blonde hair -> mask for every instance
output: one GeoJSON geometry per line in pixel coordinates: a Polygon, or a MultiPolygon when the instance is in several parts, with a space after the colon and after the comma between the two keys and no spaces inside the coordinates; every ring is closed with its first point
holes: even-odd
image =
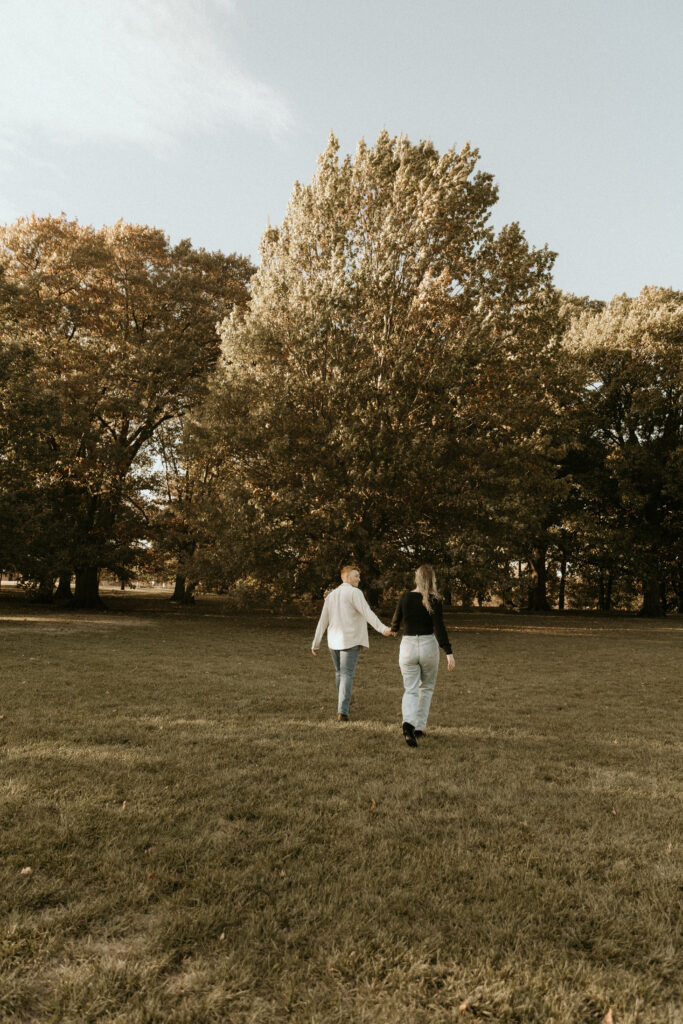
{"type": "Polygon", "coordinates": [[[441,600],[441,596],[438,591],[436,578],[434,570],[432,566],[428,564],[419,566],[415,573],[415,584],[422,597],[422,603],[430,615],[433,613],[433,608],[430,598],[441,600]]]}
{"type": "Polygon", "coordinates": [[[340,574],[343,581],[349,573],[353,571],[360,571],[357,565],[345,565],[341,570],[340,574]]]}

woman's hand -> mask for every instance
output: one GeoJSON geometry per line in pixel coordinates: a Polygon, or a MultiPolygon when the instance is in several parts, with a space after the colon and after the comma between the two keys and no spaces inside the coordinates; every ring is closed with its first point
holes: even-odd
{"type": "Polygon", "coordinates": [[[455,668],[455,660],[453,654],[447,654],[447,665],[448,671],[453,671],[455,668]]]}

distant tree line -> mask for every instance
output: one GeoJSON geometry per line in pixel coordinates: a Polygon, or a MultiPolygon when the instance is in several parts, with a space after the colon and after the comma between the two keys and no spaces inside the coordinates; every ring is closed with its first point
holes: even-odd
{"type": "Polygon", "coordinates": [[[682,496],[683,492],[683,293],[655,286],[606,304],[563,294],[552,285],[553,252],[530,247],[517,223],[495,232],[488,221],[498,195],[492,176],[477,169],[477,150],[447,151],[385,134],[342,160],[332,138],[309,185],[296,185],[283,222],[263,235],[257,271],[246,258],[194,249],[188,240],[175,246],[158,230],[121,223],[98,230],[61,218],[25,218],[0,230],[0,570],[20,576],[42,600],[62,598],[82,607],[98,607],[100,574],[104,569],[125,583],[144,571],[176,579],[175,599],[189,601],[197,584],[261,601],[319,597],[342,562],[358,561],[374,599],[404,585],[406,572],[421,561],[434,561],[454,603],[494,600],[516,608],[638,608],[648,616],[683,608],[682,496]]]}

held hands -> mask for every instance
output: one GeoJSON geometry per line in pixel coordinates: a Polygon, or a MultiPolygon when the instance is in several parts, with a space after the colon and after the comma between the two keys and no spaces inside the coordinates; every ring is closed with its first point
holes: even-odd
{"type": "Polygon", "coordinates": [[[453,671],[455,668],[455,660],[453,654],[447,654],[447,665],[448,671],[453,671]]]}
{"type": "Polygon", "coordinates": [[[317,650],[312,648],[311,650],[311,654],[314,656],[317,656],[318,652],[317,650]]]}

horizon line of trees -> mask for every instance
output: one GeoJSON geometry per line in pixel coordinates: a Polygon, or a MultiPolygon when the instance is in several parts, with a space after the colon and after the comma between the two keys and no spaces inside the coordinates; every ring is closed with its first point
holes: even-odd
{"type": "Polygon", "coordinates": [[[175,246],[157,229],[120,223],[97,230],[62,217],[24,218],[0,230],[0,572],[17,574],[44,600],[61,598],[83,608],[101,606],[97,581],[103,569],[125,583],[148,571],[176,579],[175,600],[189,601],[196,587],[239,593],[243,600],[318,599],[343,562],[358,561],[372,599],[400,588],[410,567],[428,560],[437,566],[448,596],[463,604],[495,598],[510,608],[639,608],[647,616],[683,609],[682,495],[683,491],[683,291],[654,287],[604,303],[561,293],[552,283],[553,252],[530,247],[517,223],[495,232],[488,221],[498,194],[492,176],[477,169],[477,150],[438,152],[431,144],[383,134],[343,159],[332,136],[310,184],[296,184],[283,223],[263,234],[258,269],[243,257],[195,249],[187,239],[175,246]]]}

